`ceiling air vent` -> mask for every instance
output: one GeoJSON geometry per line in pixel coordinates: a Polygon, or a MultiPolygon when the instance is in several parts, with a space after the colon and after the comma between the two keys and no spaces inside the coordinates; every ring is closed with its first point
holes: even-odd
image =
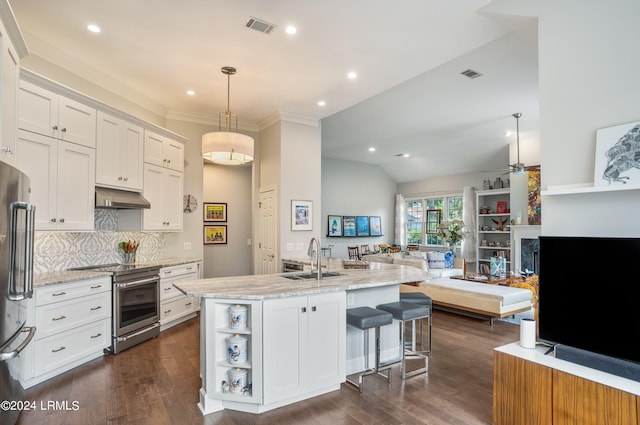
{"type": "Polygon", "coordinates": [[[268,34],[275,28],[275,25],[259,19],[252,17],[250,17],[246,23],[245,26],[263,33],[268,34]]]}
{"type": "Polygon", "coordinates": [[[470,69],[464,70],[466,71],[461,72],[461,74],[467,77],[473,79],[482,76],[482,74],[470,69]]]}

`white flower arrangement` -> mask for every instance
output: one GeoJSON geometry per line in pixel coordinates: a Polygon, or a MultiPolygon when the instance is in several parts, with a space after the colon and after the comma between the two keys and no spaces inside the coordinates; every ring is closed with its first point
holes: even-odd
{"type": "Polygon", "coordinates": [[[440,223],[437,233],[436,233],[438,237],[442,239],[451,246],[455,246],[459,242],[463,240],[467,235],[464,222],[461,220],[454,220],[450,221],[444,221],[440,223]]]}

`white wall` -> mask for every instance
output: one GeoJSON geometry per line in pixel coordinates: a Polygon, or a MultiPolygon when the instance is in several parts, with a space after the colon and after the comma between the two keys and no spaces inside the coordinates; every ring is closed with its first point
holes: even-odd
{"type": "MultiPolygon", "coordinates": [[[[567,184],[592,183],[594,179],[595,141],[597,129],[640,120],[640,109],[638,105],[640,57],[638,53],[640,3],[636,0],[615,0],[604,2],[573,0],[543,0],[540,7],[539,30],[539,49],[541,132],[541,167],[542,187],[567,184]]],[[[621,192],[555,196],[544,196],[542,200],[542,234],[599,236],[640,236],[640,223],[636,213],[640,208],[640,194],[637,190],[621,192]]]]}
{"type": "Polygon", "coordinates": [[[322,196],[321,225],[321,246],[326,247],[333,244],[332,257],[348,258],[347,246],[354,245],[387,243],[392,244],[394,240],[395,206],[396,183],[378,166],[356,162],[322,158],[322,196]],[[337,237],[328,238],[328,215],[349,215],[380,216],[383,236],[379,237],[337,237]]]}

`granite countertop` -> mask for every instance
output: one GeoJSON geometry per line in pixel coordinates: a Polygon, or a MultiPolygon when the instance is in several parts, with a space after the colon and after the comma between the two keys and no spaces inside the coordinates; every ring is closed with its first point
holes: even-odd
{"type": "MultiPolygon", "coordinates": [[[[65,283],[107,276],[111,276],[109,272],[105,272],[90,270],[64,270],[59,271],[37,274],[33,276],[33,288],[38,287],[65,283]]],[[[201,261],[202,259],[185,257],[171,258],[141,262],[137,262],[135,265],[168,267],[173,266],[192,263],[201,261]]]]}
{"type": "Polygon", "coordinates": [[[173,285],[187,295],[206,298],[258,300],[262,299],[309,295],[313,294],[378,287],[426,280],[427,273],[415,267],[379,263],[375,263],[368,269],[356,269],[340,270],[340,276],[325,277],[319,281],[315,279],[291,280],[282,276],[301,273],[296,272],[262,275],[254,275],[214,278],[178,282],[173,285]]]}

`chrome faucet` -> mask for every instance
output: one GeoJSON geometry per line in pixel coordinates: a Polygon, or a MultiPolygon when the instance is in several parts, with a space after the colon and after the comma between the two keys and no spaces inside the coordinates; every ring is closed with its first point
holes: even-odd
{"type": "Polygon", "coordinates": [[[321,266],[321,259],[320,252],[321,250],[319,241],[316,237],[312,237],[309,244],[308,251],[308,257],[312,257],[311,262],[311,273],[313,273],[313,259],[314,243],[316,246],[316,251],[315,249],[317,261],[317,278],[319,281],[322,277],[321,266]]]}

